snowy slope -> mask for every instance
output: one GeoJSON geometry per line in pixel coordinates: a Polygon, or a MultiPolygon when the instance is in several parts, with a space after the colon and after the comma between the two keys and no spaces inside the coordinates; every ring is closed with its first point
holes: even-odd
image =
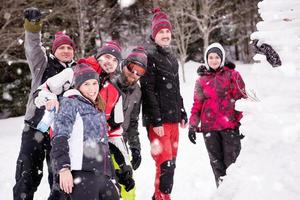
{"type": "MultiPolygon", "coordinates": [[[[260,72],[251,65],[239,65],[237,69],[243,76],[248,89],[254,89],[259,97],[260,102],[243,101],[238,104],[238,108],[244,110],[241,130],[246,137],[242,142],[242,151],[237,163],[229,168],[228,174],[220,188],[216,189],[206,150],[201,135],[198,134],[197,145],[190,144],[187,137],[187,130],[181,130],[173,196],[174,200],[188,199],[193,200],[207,200],[211,199],[218,200],[224,199],[241,200],[263,200],[267,199],[278,200],[295,200],[300,199],[300,191],[297,186],[300,178],[300,170],[298,170],[300,153],[299,149],[300,137],[300,74],[296,73],[292,76],[285,76],[281,69],[274,69],[267,65],[261,65],[260,72]]],[[[1,131],[0,136],[0,155],[1,159],[0,172],[0,199],[7,200],[12,199],[12,189],[14,182],[15,163],[19,148],[23,117],[0,120],[1,131]]],[[[153,192],[154,170],[154,163],[150,155],[150,146],[144,128],[140,127],[143,159],[141,166],[135,173],[137,188],[137,200],[143,200],[150,199],[153,192]]],[[[187,83],[183,84],[181,88],[186,108],[189,112],[192,103],[194,83],[197,76],[195,72],[198,64],[190,62],[186,65],[187,83]]],[[[47,198],[48,190],[45,177],[42,182],[34,200],[43,200],[47,198]]]]}

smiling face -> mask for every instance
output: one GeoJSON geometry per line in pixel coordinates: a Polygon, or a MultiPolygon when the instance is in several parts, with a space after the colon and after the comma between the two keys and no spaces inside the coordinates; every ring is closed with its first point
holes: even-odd
{"type": "Polygon", "coordinates": [[[99,89],[99,85],[97,80],[95,79],[90,79],[88,80],[87,80],[80,85],[79,90],[82,94],[85,97],[94,102],[96,99],[98,95],[99,89]]]}
{"type": "Polygon", "coordinates": [[[170,30],[166,28],[162,29],[156,34],[156,35],[154,39],[156,44],[157,44],[162,47],[165,47],[170,45],[171,41],[171,35],[172,35],[170,30]]]}
{"type": "Polygon", "coordinates": [[[64,45],[61,45],[56,49],[54,54],[57,59],[62,62],[67,63],[65,62],[70,62],[74,57],[74,50],[72,46],[67,44],[62,44],[64,45]]]}
{"type": "Polygon", "coordinates": [[[105,72],[109,74],[115,72],[116,69],[118,65],[118,59],[114,56],[110,54],[104,54],[100,56],[97,60],[101,67],[105,72]]]}
{"type": "Polygon", "coordinates": [[[210,67],[215,70],[219,68],[221,64],[221,59],[217,53],[209,53],[208,57],[207,58],[207,62],[209,66],[210,67]]]}

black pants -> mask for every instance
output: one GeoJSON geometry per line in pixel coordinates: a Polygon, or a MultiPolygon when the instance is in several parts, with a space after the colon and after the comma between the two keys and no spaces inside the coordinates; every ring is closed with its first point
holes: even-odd
{"type": "Polygon", "coordinates": [[[65,199],[71,200],[119,200],[120,198],[119,192],[116,186],[108,176],[97,174],[97,176],[94,172],[80,171],[72,171],[73,179],[75,183],[74,184],[73,190],[71,194],[69,195],[64,195],[69,197],[65,199]]]}
{"type": "Polygon", "coordinates": [[[240,134],[238,127],[237,129],[228,129],[221,131],[213,131],[206,133],[203,134],[205,143],[208,153],[210,161],[211,166],[215,177],[216,185],[218,186],[219,185],[220,177],[225,176],[226,174],[226,170],[231,164],[235,162],[240,152],[241,148],[241,143],[240,141],[242,137],[240,134]]]}
{"type": "Polygon", "coordinates": [[[41,181],[43,174],[43,164],[45,157],[47,162],[48,168],[48,181],[51,189],[53,182],[53,178],[52,171],[50,165],[50,156],[49,156],[51,148],[50,143],[50,139],[48,134],[44,134],[26,125],[25,126],[22,135],[20,152],[18,157],[17,162],[15,177],[16,183],[13,188],[13,192],[14,200],[32,200],[35,192],[41,181]]]}

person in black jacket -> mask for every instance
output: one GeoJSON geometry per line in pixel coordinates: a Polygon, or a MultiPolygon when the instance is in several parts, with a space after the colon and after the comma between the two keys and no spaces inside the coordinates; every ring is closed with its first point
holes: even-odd
{"type": "Polygon", "coordinates": [[[180,123],[181,127],[185,128],[187,124],[187,115],[184,108],[183,100],[180,93],[178,70],[179,65],[176,58],[171,52],[170,46],[172,26],[168,19],[168,16],[158,8],[153,11],[154,15],[152,22],[152,33],[146,49],[148,58],[147,71],[145,75],[141,77],[142,101],[142,109],[143,125],[146,126],[148,132],[148,136],[151,143],[151,154],[156,164],[155,192],[154,193],[153,199],[158,200],[169,200],[173,185],[173,181],[178,145],[178,137],[179,131],[178,124],[180,123]]]}
{"type": "MultiPolygon", "coordinates": [[[[49,155],[51,147],[48,131],[42,132],[36,128],[44,115],[44,108],[39,109],[34,104],[34,100],[35,92],[39,86],[49,78],[62,71],[62,70],[75,64],[74,60],[75,45],[72,39],[68,36],[59,31],[56,35],[52,45],[52,54],[46,54],[46,50],[41,44],[41,29],[42,25],[41,18],[41,12],[36,8],[29,8],[24,11],[25,23],[24,22],[25,33],[25,53],[31,73],[32,80],[31,83],[31,89],[28,100],[25,117],[25,125],[22,133],[21,146],[17,161],[16,167],[15,178],[16,182],[13,188],[13,192],[14,200],[32,200],[43,175],[43,164],[45,157],[48,165],[48,181],[51,189],[53,184],[53,176],[50,164],[50,159],[49,155]]],[[[53,194],[49,199],[56,199],[53,194]]]]}

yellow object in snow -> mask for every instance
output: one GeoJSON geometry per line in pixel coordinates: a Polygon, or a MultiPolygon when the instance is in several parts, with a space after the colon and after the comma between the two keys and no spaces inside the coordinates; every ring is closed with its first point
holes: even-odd
{"type": "MultiPolygon", "coordinates": [[[[135,187],[128,192],[125,190],[125,186],[121,184],[120,183],[121,189],[121,200],[135,200],[135,187]]],[[[112,153],[112,158],[113,164],[115,169],[120,169],[120,168],[116,162],[113,154],[112,153]]]]}

